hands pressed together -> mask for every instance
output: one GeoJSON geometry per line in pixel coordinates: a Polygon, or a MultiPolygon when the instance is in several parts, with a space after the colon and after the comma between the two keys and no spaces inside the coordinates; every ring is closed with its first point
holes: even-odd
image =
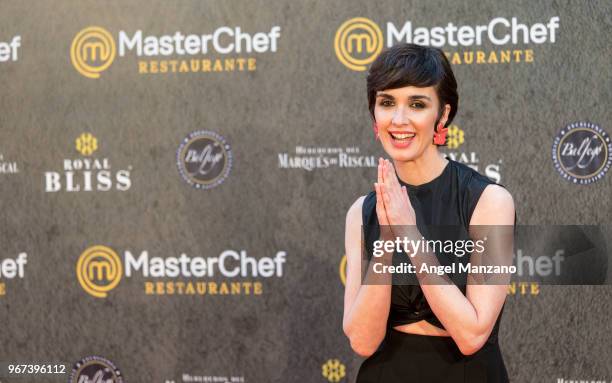
{"type": "Polygon", "coordinates": [[[379,223],[380,226],[401,226],[416,225],[416,218],[414,210],[410,202],[406,188],[400,184],[393,166],[389,160],[379,158],[377,182],[374,184],[376,193],[376,210],[379,223]]]}

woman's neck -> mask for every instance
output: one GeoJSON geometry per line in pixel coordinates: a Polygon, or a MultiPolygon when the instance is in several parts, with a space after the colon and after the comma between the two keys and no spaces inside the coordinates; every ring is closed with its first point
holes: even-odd
{"type": "Polygon", "coordinates": [[[438,151],[434,146],[433,148],[428,149],[418,158],[414,160],[404,162],[398,161],[394,161],[394,165],[396,170],[397,176],[404,182],[411,185],[420,185],[431,181],[442,173],[448,161],[438,151]]]}

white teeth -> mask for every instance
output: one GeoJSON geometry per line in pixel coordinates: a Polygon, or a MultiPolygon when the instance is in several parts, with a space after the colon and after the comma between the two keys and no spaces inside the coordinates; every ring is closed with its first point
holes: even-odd
{"type": "Polygon", "coordinates": [[[403,133],[399,134],[392,134],[393,137],[397,139],[405,139],[414,137],[416,135],[413,133],[403,133]]]}

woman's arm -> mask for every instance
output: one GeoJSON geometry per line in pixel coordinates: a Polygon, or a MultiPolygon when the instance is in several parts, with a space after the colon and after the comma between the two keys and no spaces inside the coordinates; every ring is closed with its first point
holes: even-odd
{"type": "MultiPolygon", "coordinates": [[[[432,310],[459,347],[460,351],[465,355],[470,355],[478,351],[484,344],[488,338],[499,315],[507,294],[507,284],[472,284],[468,283],[465,297],[455,284],[420,285],[432,310]]],[[[497,185],[489,185],[484,190],[478,202],[471,219],[470,225],[487,225],[491,226],[514,225],[514,214],[515,210],[512,197],[507,190],[497,185]]],[[[501,256],[506,260],[512,257],[511,248],[504,248],[501,256]],[[509,250],[510,254],[504,254],[509,250]]]]}
{"type": "MultiPolygon", "coordinates": [[[[475,284],[476,277],[469,275],[465,296],[461,291],[446,275],[442,276],[430,275],[418,272],[423,262],[433,265],[438,263],[432,252],[413,256],[410,261],[415,266],[422,290],[429,305],[434,313],[454,340],[461,352],[465,355],[473,354],[483,346],[490,334],[499,315],[507,294],[507,283],[489,284],[475,284]],[[431,277],[440,282],[433,284],[423,283],[423,280],[431,277]]],[[[505,226],[509,230],[514,224],[515,209],[512,197],[507,190],[497,185],[488,185],[482,193],[471,218],[470,228],[487,225],[492,228],[505,226]]],[[[401,187],[390,162],[386,161],[387,166],[383,167],[384,184],[382,191],[387,223],[406,228],[410,235],[414,235],[413,213],[409,208],[405,192],[400,192],[401,187]]],[[[494,258],[497,264],[511,264],[512,256],[512,239],[499,241],[491,254],[486,254],[494,258]]],[[[422,236],[417,233],[417,239],[422,236]]]]}
{"type": "Polygon", "coordinates": [[[386,328],[390,305],[391,284],[375,285],[362,285],[361,281],[362,231],[362,222],[361,213],[364,197],[360,197],[351,207],[347,213],[346,222],[345,245],[347,260],[347,273],[344,302],[343,329],[350,341],[351,347],[360,356],[367,357],[374,353],[386,335],[386,328]]]}

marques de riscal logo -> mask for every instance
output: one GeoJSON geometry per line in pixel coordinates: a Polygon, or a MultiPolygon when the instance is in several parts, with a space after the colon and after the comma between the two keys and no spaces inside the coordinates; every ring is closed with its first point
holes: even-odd
{"type": "Polygon", "coordinates": [[[123,378],[121,372],[114,363],[107,359],[99,356],[87,356],[74,364],[69,380],[69,383],[123,383],[123,378]]]}
{"type": "Polygon", "coordinates": [[[563,178],[573,183],[583,185],[592,183],[602,179],[612,164],[612,143],[608,134],[599,126],[590,122],[574,122],[561,129],[553,140],[552,155],[554,166],[563,178]]]}
{"type": "Polygon", "coordinates": [[[516,18],[494,17],[484,24],[472,25],[455,25],[452,21],[443,26],[416,26],[409,20],[400,25],[387,21],[383,40],[383,30],[373,21],[364,17],[356,17],[343,22],[337,30],[334,39],[334,50],[339,61],[348,68],[355,71],[365,71],[382,50],[383,45],[390,47],[399,42],[405,42],[453,50],[491,45],[496,48],[492,50],[479,49],[445,52],[452,64],[491,64],[517,62],[534,62],[534,53],[532,49],[521,49],[520,46],[536,45],[556,42],[556,33],[559,26],[559,16],[553,16],[543,22],[527,23],[516,18]],[[499,47],[509,47],[505,50],[499,50],[499,47]]]}
{"type": "Polygon", "coordinates": [[[214,375],[204,374],[200,373],[196,374],[189,372],[182,372],[179,379],[165,379],[166,383],[178,382],[185,383],[211,382],[244,383],[251,382],[251,380],[245,378],[245,376],[239,373],[231,373],[227,374],[221,373],[215,373],[214,375]]]}
{"type": "Polygon", "coordinates": [[[119,30],[114,37],[112,32],[100,26],[89,26],[77,32],[71,43],[70,53],[71,61],[75,69],[85,77],[96,79],[114,63],[119,59],[131,55],[137,56],[137,73],[144,74],[231,72],[256,71],[258,60],[253,54],[270,54],[277,52],[281,28],[273,25],[269,30],[258,32],[244,32],[240,26],[221,26],[202,33],[185,33],[179,30],[160,35],[149,34],[142,30],[129,31],[119,30]]]}
{"type": "Polygon", "coordinates": [[[284,275],[284,265],[286,261],[286,251],[277,251],[273,257],[264,256],[257,258],[248,255],[246,250],[224,250],[217,256],[204,257],[200,256],[192,256],[182,253],[178,256],[150,256],[147,250],[136,252],[125,250],[122,257],[113,249],[104,245],[94,245],[84,250],[77,260],[76,269],[77,280],[85,292],[97,298],[106,298],[111,290],[115,289],[122,280],[127,280],[136,275],[144,279],[144,295],[262,295],[264,288],[263,280],[275,277],[281,279],[284,275]]]}
{"type": "Polygon", "coordinates": [[[219,185],[227,178],[232,166],[233,158],[230,146],[222,136],[216,133],[208,131],[195,131],[187,136],[181,143],[177,151],[177,166],[180,174],[184,181],[197,189],[209,189],[219,185]]]}
{"type": "Polygon", "coordinates": [[[281,169],[291,169],[311,171],[329,168],[344,168],[348,169],[357,168],[372,168],[377,166],[377,161],[375,156],[362,153],[360,147],[314,147],[296,146],[294,153],[284,152],[278,153],[278,167],[281,169]]]}
{"type": "Polygon", "coordinates": [[[0,63],[7,62],[14,62],[18,61],[19,57],[18,51],[21,46],[21,36],[18,35],[13,37],[10,41],[0,41],[0,63]]]}
{"type": "Polygon", "coordinates": [[[7,290],[6,287],[6,280],[11,280],[17,278],[22,280],[25,276],[25,267],[27,263],[27,254],[24,252],[18,254],[15,258],[6,257],[4,258],[0,258],[0,298],[6,295],[7,290]]]}
{"type": "Polygon", "coordinates": [[[5,174],[15,174],[19,173],[19,168],[17,162],[5,159],[4,155],[0,151],[0,175],[5,174]]]}
{"type": "Polygon", "coordinates": [[[113,170],[109,157],[92,157],[93,154],[99,150],[99,140],[90,133],[82,133],[75,141],[75,150],[83,156],[79,158],[68,158],[63,160],[63,171],[48,171],[44,173],[45,192],[58,192],[62,191],[73,192],[86,192],[97,191],[101,192],[110,191],[128,191],[131,187],[131,175],[132,167],[131,165],[119,170],[113,170]]]}

